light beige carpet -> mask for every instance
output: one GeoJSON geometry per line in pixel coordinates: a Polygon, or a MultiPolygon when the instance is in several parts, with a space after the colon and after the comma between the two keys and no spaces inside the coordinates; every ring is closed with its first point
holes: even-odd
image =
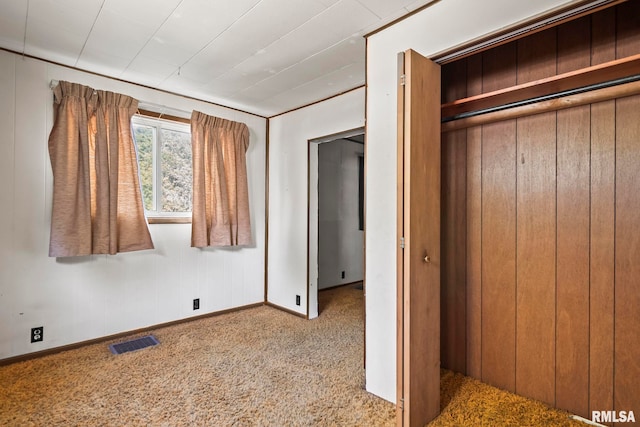
{"type": "MultiPolygon", "coordinates": [[[[108,342],[16,364],[0,367],[0,426],[317,426],[395,426],[395,406],[364,391],[363,348],[363,292],[352,286],[320,292],[321,317],[308,321],[269,307],[261,307],[151,331],[162,344],[116,357],[108,351],[108,342]]],[[[464,376],[443,370],[442,383],[442,414],[430,426],[570,426],[566,413],[549,409],[545,405],[498,390],[464,376]]]]}
{"type": "Polygon", "coordinates": [[[106,343],[87,347],[0,368],[0,426],[334,426],[351,425],[374,426],[394,425],[394,405],[364,391],[363,346],[363,292],[349,287],[321,293],[322,314],[319,318],[308,321],[269,307],[261,307],[152,331],[161,345],[117,356],[110,354],[106,343]]]}

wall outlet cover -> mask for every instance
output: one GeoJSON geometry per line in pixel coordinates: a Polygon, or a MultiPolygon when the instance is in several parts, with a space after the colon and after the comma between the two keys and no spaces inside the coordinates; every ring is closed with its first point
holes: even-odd
{"type": "Polygon", "coordinates": [[[39,342],[43,341],[43,328],[41,325],[40,327],[36,327],[31,329],[31,343],[39,342]]]}
{"type": "Polygon", "coordinates": [[[200,303],[199,298],[197,298],[193,300],[193,310],[198,310],[200,305],[200,303]]]}
{"type": "Polygon", "coordinates": [[[296,305],[299,306],[300,306],[300,295],[296,295],[296,305]]]}

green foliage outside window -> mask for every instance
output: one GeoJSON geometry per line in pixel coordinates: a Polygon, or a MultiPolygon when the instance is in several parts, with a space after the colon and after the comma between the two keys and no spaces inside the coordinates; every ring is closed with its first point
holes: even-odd
{"type": "Polygon", "coordinates": [[[192,168],[191,137],[187,126],[168,124],[159,120],[143,119],[135,117],[132,126],[136,144],[143,199],[145,210],[158,213],[175,213],[190,212],[192,208],[192,168]]]}
{"type": "Polygon", "coordinates": [[[136,143],[140,178],[141,182],[144,207],[147,210],[153,210],[153,154],[154,128],[148,126],[134,125],[133,128],[134,138],[136,143]]]}

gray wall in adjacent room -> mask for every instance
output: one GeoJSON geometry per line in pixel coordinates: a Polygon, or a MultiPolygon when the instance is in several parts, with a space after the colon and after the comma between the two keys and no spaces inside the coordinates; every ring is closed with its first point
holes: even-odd
{"type": "Polygon", "coordinates": [[[363,231],[359,229],[359,179],[358,158],[364,154],[364,145],[343,139],[320,144],[318,148],[319,204],[319,245],[318,264],[319,270],[318,289],[323,289],[363,279],[363,231]],[[341,272],[346,272],[343,279],[341,272]]]}

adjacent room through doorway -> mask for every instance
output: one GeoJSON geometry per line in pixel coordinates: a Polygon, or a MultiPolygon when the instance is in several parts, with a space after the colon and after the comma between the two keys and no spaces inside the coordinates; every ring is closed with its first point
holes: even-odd
{"type": "Polygon", "coordinates": [[[364,134],[362,129],[355,130],[309,142],[309,254],[310,314],[317,310],[318,315],[323,310],[317,303],[317,292],[336,287],[350,285],[362,289],[364,273],[364,134]]]}

